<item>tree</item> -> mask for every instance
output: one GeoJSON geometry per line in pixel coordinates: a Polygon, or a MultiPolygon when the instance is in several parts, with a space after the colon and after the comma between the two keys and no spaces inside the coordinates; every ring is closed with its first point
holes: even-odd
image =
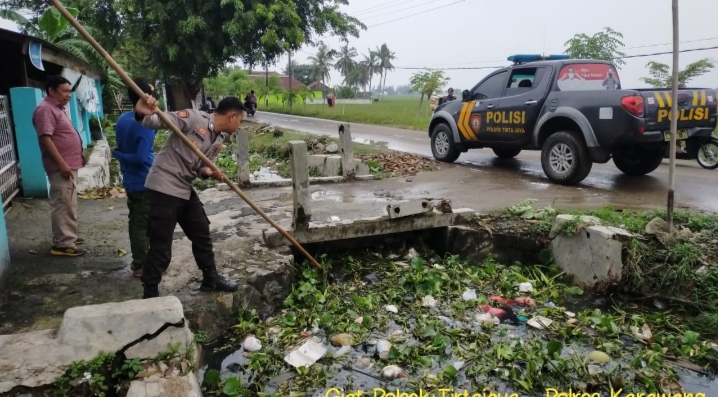
{"type": "Polygon", "coordinates": [[[292,61],[291,70],[291,74],[290,73],[289,67],[287,67],[283,70],[283,74],[287,75],[292,75],[294,78],[305,85],[311,84],[315,80],[312,80],[312,65],[306,64],[300,64],[295,61],[292,61]]]}
{"type": "Polygon", "coordinates": [[[363,61],[366,66],[368,70],[366,71],[369,75],[369,83],[368,81],[370,96],[371,98],[373,74],[380,74],[380,69],[377,54],[374,50],[368,49],[368,55],[364,55],[364,61],[363,61]]]}
{"type": "Polygon", "coordinates": [[[344,83],[349,85],[348,79],[351,79],[350,74],[353,70],[356,63],[353,58],[357,56],[357,52],[355,48],[346,44],[342,47],[341,47],[338,53],[338,58],[334,66],[340,73],[344,78],[344,83]]]}
{"type": "Polygon", "coordinates": [[[380,48],[377,49],[376,54],[379,63],[379,67],[381,71],[382,77],[380,77],[381,86],[380,97],[385,89],[387,71],[394,70],[394,67],[391,61],[396,59],[394,52],[390,51],[387,45],[383,44],[380,48]]]}
{"type": "MultiPolygon", "coordinates": [[[[672,74],[670,66],[659,62],[650,61],[646,66],[651,77],[645,77],[641,78],[642,81],[654,87],[661,88],[668,88],[672,86],[672,74]]],[[[705,58],[689,64],[686,68],[678,72],[678,80],[679,84],[687,84],[689,81],[709,72],[715,67],[715,63],[712,59],[705,58]]]]}
{"type": "Polygon", "coordinates": [[[624,47],[623,40],[623,35],[609,27],[605,27],[603,31],[590,36],[583,33],[577,34],[565,43],[566,48],[565,53],[574,59],[594,59],[614,62],[619,69],[626,62],[620,59],[626,55],[620,50],[624,47]]]}
{"type": "Polygon", "coordinates": [[[317,52],[315,55],[308,58],[312,66],[312,77],[313,81],[321,81],[326,87],[326,83],[330,80],[330,71],[333,66],[333,62],[335,54],[335,50],[330,50],[323,42],[319,47],[317,52]]]}
{"type": "Polygon", "coordinates": [[[417,111],[417,116],[418,116],[424,97],[430,98],[433,93],[445,87],[449,80],[445,75],[444,71],[438,70],[424,70],[426,71],[417,72],[412,75],[410,79],[410,83],[413,91],[418,92],[421,94],[420,102],[417,111]]]}
{"type": "Polygon", "coordinates": [[[339,10],[338,4],[346,4],[348,0],[185,0],[169,7],[166,0],[116,0],[114,6],[122,18],[124,26],[133,37],[141,37],[148,48],[149,62],[157,67],[186,97],[178,106],[188,106],[188,98],[195,98],[205,77],[215,76],[223,65],[240,59],[247,65],[273,65],[277,59],[288,51],[295,51],[315,37],[327,34],[335,34],[341,37],[358,36],[359,28],[366,28],[362,23],[339,10]]]}

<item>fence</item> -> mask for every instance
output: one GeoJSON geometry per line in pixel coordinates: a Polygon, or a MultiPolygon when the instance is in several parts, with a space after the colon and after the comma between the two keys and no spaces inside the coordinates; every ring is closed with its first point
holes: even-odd
{"type": "Polygon", "coordinates": [[[14,196],[18,194],[20,182],[19,177],[19,171],[12,123],[11,121],[9,101],[8,96],[0,96],[0,193],[2,196],[2,205],[4,210],[7,207],[14,196]]]}

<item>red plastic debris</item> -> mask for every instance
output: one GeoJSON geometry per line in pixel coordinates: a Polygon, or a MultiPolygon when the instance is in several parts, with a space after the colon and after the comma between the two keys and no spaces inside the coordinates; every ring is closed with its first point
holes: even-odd
{"type": "Polygon", "coordinates": [[[488,298],[489,300],[498,302],[509,306],[513,306],[515,304],[514,300],[508,299],[500,296],[494,295],[490,295],[488,298]]]}
{"type": "Polygon", "coordinates": [[[308,338],[310,335],[310,333],[306,331],[302,331],[301,333],[300,331],[300,337],[303,338],[308,338]]]}
{"type": "Polygon", "coordinates": [[[489,305],[480,305],[480,307],[484,312],[489,313],[499,318],[499,319],[503,318],[507,314],[505,310],[503,309],[490,307],[489,305]]]}
{"type": "Polygon", "coordinates": [[[536,303],[535,300],[530,297],[520,297],[515,299],[515,302],[521,306],[526,307],[536,307],[536,303]]]}

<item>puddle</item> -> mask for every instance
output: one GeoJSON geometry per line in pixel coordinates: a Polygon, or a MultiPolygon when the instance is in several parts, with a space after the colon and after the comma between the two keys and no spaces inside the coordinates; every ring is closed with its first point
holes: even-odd
{"type": "MultiPolygon", "coordinates": [[[[443,259],[432,253],[424,254],[424,260],[401,259],[399,255],[351,253],[337,254],[330,259],[334,269],[326,278],[311,268],[303,270],[284,309],[265,321],[245,314],[237,328],[236,340],[226,339],[216,345],[239,346],[246,335],[255,334],[264,345],[260,353],[245,353],[242,349],[208,354],[199,378],[209,369],[219,370],[223,379],[232,376],[242,379],[243,385],[260,385],[265,393],[281,395],[325,396],[330,388],[337,388],[345,393],[361,390],[366,395],[377,389],[411,391],[433,389],[434,396],[442,388],[452,388],[458,393],[486,390],[524,397],[537,396],[537,389],[586,387],[588,381],[597,382],[595,387],[605,387],[608,373],[614,381],[625,382],[624,391],[646,391],[634,386],[643,370],[636,368],[636,358],[645,369],[647,349],[644,344],[622,332],[611,334],[605,327],[612,322],[611,309],[615,303],[606,297],[576,291],[550,277],[550,266],[539,273],[536,267],[509,266],[488,262],[470,264],[453,257],[443,259]],[[300,373],[284,361],[284,357],[313,338],[327,349],[327,355],[300,373]],[[476,317],[489,309],[480,307],[488,303],[495,309],[505,310],[500,325],[483,325],[476,317]],[[337,334],[350,334],[354,340],[348,353],[340,357],[331,357],[341,349],[328,341],[337,334]],[[584,359],[594,350],[605,352],[612,358],[609,363],[589,362],[591,370],[601,372],[593,378],[588,376],[584,359]],[[532,296],[536,307],[523,307],[515,302],[498,302],[491,294],[513,298],[532,296]],[[405,371],[406,378],[388,379],[381,374],[387,365],[397,365],[405,371]],[[538,316],[553,320],[548,329],[536,329],[526,324],[538,316]],[[531,279],[533,292],[520,293],[517,286],[531,279]],[[467,289],[475,289],[479,299],[466,302],[463,298],[467,289]],[[390,341],[392,347],[383,358],[377,348],[390,341]],[[524,391],[519,382],[533,382],[533,391],[524,391]],[[425,305],[427,294],[435,298],[437,306],[425,305]],[[567,311],[577,314],[575,325],[566,325],[572,317],[567,311]],[[557,347],[558,357],[551,358],[547,350],[557,347]]],[[[716,396],[718,382],[697,373],[675,368],[685,392],[716,396]]],[[[652,369],[660,372],[652,378],[668,376],[663,369],[652,369]]],[[[316,192],[325,198],[330,192],[316,192]]]]}
{"type": "Polygon", "coordinates": [[[368,145],[379,146],[384,148],[388,148],[389,144],[388,142],[384,141],[379,141],[371,140],[364,138],[353,138],[352,140],[353,142],[368,145]]]}
{"type": "Polygon", "coordinates": [[[338,191],[324,191],[320,190],[313,193],[310,195],[312,201],[324,201],[341,202],[345,201],[343,193],[338,191]]]}
{"type": "Polygon", "coordinates": [[[548,189],[551,185],[549,183],[533,182],[529,182],[530,187],[535,189],[538,190],[544,190],[548,189]]]}
{"type": "Polygon", "coordinates": [[[261,167],[260,170],[254,172],[251,176],[253,180],[258,181],[276,181],[285,180],[285,178],[281,177],[277,172],[272,170],[268,167],[261,167]]]}

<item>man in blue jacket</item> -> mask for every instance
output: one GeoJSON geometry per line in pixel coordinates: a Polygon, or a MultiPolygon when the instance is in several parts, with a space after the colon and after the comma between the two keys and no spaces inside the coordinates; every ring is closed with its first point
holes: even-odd
{"type": "MultiPolygon", "coordinates": [[[[123,179],[123,185],[127,194],[127,203],[129,211],[129,234],[133,261],[131,267],[134,277],[141,277],[149,248],[149,238],[148,234],[149,220],[149,199],[144,185],[149,171],[153,163],[155,156],[153,149],[155,135],[156,131],[148,128],[140,124],[134,111],[130,111],[122,114],[118,119],[116,125],[116,132],[117,148],[113,150],[113,156],[119,161],[123,179]]],[[[153,95],[155,87],[140,79],[134,81],[144,93],[153,95]]],[[[128,94],[133,106],[141,99],[129,88],[128,94]]],[[[140,114],[139,119],[143,119],[140,114]]]]}

